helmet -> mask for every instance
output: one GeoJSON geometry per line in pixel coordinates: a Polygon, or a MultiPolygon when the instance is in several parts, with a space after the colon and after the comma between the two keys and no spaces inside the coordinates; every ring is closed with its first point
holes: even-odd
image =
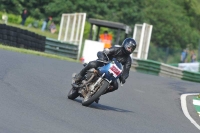
{"type": "Polygon", "coordinates": [[[127,38],[123,41],[122,46],[123,47],[126,54],[130,54],[134,51],[136,47],[136,43],[134,39],[132,38],[127,38]]]}

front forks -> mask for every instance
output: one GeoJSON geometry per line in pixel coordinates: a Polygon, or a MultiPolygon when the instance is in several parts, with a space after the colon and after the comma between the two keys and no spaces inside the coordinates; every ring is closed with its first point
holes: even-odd
{"type": "Polygon", "coordinates": [[[95,89],[97,85],[99,85],[103,78],[105,74],[105,73],[100,77],[99,78],[94,84],[89,87],[89,89],[93,94],[95,91],[95,89]]]}

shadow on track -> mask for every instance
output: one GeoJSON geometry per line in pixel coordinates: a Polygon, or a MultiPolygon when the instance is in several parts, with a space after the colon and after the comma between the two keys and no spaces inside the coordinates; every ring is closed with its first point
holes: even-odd
{"type": "MultiPolygon", "coordinates": [[[[104,105],[97,103],[99,104],[95,103],[93,103],[89,106],[88,107],[90,108],[102,110],[111,111],[122,112],[131,113],[135,113],[132,111],[126,110],[114,107],[104,105]]],[[[79,102],[81,106],[83,105],[81,105],[82,101],[81,99],[76,99],[72,101],[74,101],[79,102]]]]}

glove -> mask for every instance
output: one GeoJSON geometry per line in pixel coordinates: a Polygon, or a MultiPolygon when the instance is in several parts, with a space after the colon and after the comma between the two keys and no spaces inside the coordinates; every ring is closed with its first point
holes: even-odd
{"type": "Polygon", "coordinates": [[[97,54],[98,60],[103,61],[107,61],[107,58],[103,52],[98,52],[97,54]]]}
{"type": "Polygon", "coordinates": [[[120,82],[123,84],[126,82],[125,78],[121,77],[119,77],[120,82]]]}

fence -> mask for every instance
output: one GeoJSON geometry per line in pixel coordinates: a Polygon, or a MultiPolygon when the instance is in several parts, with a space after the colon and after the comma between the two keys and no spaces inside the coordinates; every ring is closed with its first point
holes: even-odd
{"type": "MultiPolygon", "coordinates": [[[[181,55],[183,49],[179,48],[172,48],[166,47],[162,47],[151,45],[150,44],[148,56],[148,60],[152,60],[165,63],[167,64],[180,63],[180,59],[181,55]]],[[[191,57],[190,59],[191,53],[191,51],[194,50],[194,51],[197,56],[197,60],[200,60],[200,57],[198,57],[200,54],[198,51],[198,49],[190,48],[188,48],[187,59],[186,57],[186,62],[191,62],[191,57]]],[[[200,49],[200,46],[199,47],[200,49]]]]}
{"type": "Polygon", "coordinates": [[[7,45],[15,47],[17,47],[34,50],[44,52],[68,57],[73,59],[77,59],[78,53],[78,45],[70,44],[71,43],[66,43],[53,39],[42,36],[30,31],[14,27],[6,25],[7,24],[0,24],[0,43],[4,44],[2,45],[7,45]]]}
{"type": "Polygon", "coordinates": [[[135,24],[134,30],[133,37],[136,41],[137,42],[137,46],[133,53],[134,57],[136,57],[142,59],[147,59],[148,55],[149,48],[150,42],[152,31],[153,26],[145,23],[141,24],[135,24]]]}
{"type": "Polygon", "coordinates": [[[71,44],[69,43],[63,42],[53,39],[49,38],[46,38],[45,52],[47,53],[59,55],[61,56],[65,56],[73,59],[77,59],[78,53],[78,45],[71,44]]]}
{"type": "Polygon", "coordinates": [[[60,24],[60,28],[58,38],[59,42],[60,41],[71,43],[72,43],[79,46],[78,50],[79,48],[77,59],[79,58],[80,50],[82,46],[82,42],[84,29],[86,16],[86,13],[70,13],[66,14],[62,14],[61,22],[60,24]]]}
{"type": "Polygon", "coordinates": [[[28,49],[36,50],[37,51],[41,51],[43,52],[44,50],[46,37],[36,34],[27,30],[25,30],[18,28],[10,26],[4,24],[0,24],[0,43],[3,43],[1,44],[17,47],[22,47],[28,49]]]}
{"type": "MultiPolygon", "coordinates": [[[[44,52],[63,56],[66,56],[70,58],[77,59],[78,53],[78,49],[79,51],[78,45],[71,44],[69,43],[63,42],[53,39],[38,35],[29,31],[21,29],[14,27],[8,26],[4,24],[0,24],[0,42],[4,44],[4,45],[8,45],[16,47],[23,47],[29,49],[31,49],[44,52]]],[[[172,77],[195,82],[200,82],[200,73],[196,72],[184,71],[176,67],[172,66],[162,63],[150,60],[147,60],[133,59],[132,68],[132,70],[155,75],[172,77]]]]}
{"type": "Polygon", "coordinates": [[[159,76],[170,77],[185,80],[195,82],[199,82],[200,84],[200,73],[195,72],[185,71],[173,66],[158,62],[150,60],[147,60],[133,59],[133,61],[131,69],[135,71],[150,74],[159,76]]]}

